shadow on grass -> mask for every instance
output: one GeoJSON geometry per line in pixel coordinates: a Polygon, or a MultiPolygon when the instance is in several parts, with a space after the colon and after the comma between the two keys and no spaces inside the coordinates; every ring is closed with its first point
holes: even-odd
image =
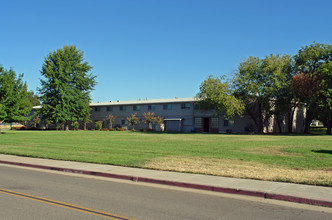
{"type": "Polygon", "coordinates": [[[332,150],[312,150],[312,152],[317,153],[330,154],[332,154],[332,150]]]}

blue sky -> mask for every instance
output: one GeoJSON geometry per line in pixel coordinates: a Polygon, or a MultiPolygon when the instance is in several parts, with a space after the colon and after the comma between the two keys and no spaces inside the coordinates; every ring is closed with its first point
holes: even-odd
{"type": "Polygon", "coordinates": [[[276,1],[260,0],[243,1],[203,0],[83,0],[31,1],[0,0],[0,62],[7,70],[12,66],[17,73],[24,73],[24,78],[30,90],[35,90],[40,84],[40,72],[45,56],[50,52],[66,45],[75,45],[84,52],[84,57],[93,68],[93,74],[97,76],[97,85],[92,93],[92,101],[96,101],[152,99],[196,96],[202,81],[209,75],[226,75],[230,77],[235,73],[240,62],[250,56],[263,57],[272,53],[290,54],[294,55],[303,46],[316,42],[332,44],[332,0],[282,0],[276,1]]]}

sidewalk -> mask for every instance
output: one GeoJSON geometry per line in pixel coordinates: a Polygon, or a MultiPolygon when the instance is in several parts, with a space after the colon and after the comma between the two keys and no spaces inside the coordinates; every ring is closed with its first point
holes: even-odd
{"type": "Polygon", "coordinates": [[[53,160],[7,155],[0,154],[0,164],[8,164],[67,172],[123,179],[135,181],[177,186],[205,190],[245,195],[246,195],[286,201],[302,203],[321,206],[332,207],[332,187],[327,187],[315,186],[296,184],[275,182],[233,178],[213,176],[197,174],[182,173],[163,171],[143,169],[106,165],[66,161],[53,160]]]}

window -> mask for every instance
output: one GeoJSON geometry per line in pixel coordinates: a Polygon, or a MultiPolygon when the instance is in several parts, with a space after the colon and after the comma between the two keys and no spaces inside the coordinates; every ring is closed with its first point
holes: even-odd
{"type": "Polygon", "coordinates": [[[224,127],[234,127],[234,119],[229,119],[231,120],[224,120],[224,127]]]}
{"type": "Polygon", "coordinates": [[[133,108],[134,111],[140,111],[141,107],[142,106],[136,105],[134,105],[133,108]]]}
{"type": "Polygon", "coordinates": [[[172,105],[170,104],[164,104],[163,106],[163,110],[171,110],[172,109],[172,105]]]}
{"type": "Polygon", "coordinates": [[[184,103],[182,104],[181,105],[181,109],[190,109],[190,103],[184,103]]]}
{"type": "Polygon", "coordinates": [[[148,105],[148,110],[155,110],[156,109],[156,105],[148,105]]]}
{"type": "Polygon", "coordinates": [[[195,128],[201,128],[202,126],[202,118],[195,118],[194,124],[195,126],[195,128]]]}
{"type": "Polygon", "coordinates": [[[121,120],[121,124],[123,125],[127,125],[128,123],[128,121],[126,120],[121,120]]]}
{"type": "Polygon", "coordinates": [[[107,109],[107,111],[113,111],[113,107],[112,106],[108,106],[107,109]]]}
{"type": "Polygon", "coordinates": [[[126,106],[120,106],[120,111],[126,111],[126,106]]]}
{"type": "Polygon", "coordinates": [[[101,108],[99,107],[95,107],[94,109],[96,112],[101,111],[101,108]]]}

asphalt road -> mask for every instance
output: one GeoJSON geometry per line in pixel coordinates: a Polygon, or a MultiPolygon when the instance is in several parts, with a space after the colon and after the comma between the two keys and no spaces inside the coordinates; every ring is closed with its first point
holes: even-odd
{"type": "Polygon", "coordinates": [[[203,192],[196,190],[188,190],[170,187],[124,181],[107,180],[102,178],[90,177],[74,174],[65,175],[50,171],[43,171],[0,165],[0,219],[108,219],[205,219],[313,219],[332,219],[332,209],[303,205],[296,205],[284,202],[270,202],[266,200],[237,196],[231,196],[220,193],[210,192],[203,192]]]}

